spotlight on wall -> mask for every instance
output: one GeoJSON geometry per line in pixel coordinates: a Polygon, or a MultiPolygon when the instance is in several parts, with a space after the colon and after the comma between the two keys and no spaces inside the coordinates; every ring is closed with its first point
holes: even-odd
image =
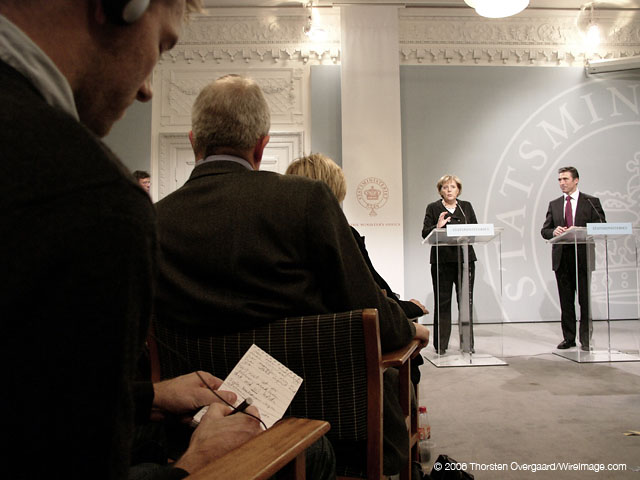
{"type": "Polygon", "coordinates": [[[313,5],[310,1],[306,6],[310,13],[304,26],[303,29],[304,34],[313,42],[323,42],[327,40],[328,35],[325,29],[321,27],[318,21],[317,16],[317,12],[313,5]]]}
{"type": "Polygon", "coordinates": [[[476,13],[481,16],[491,18],[501,18],[511,16],[521,12],[528,6],[530,0],[465,0],[466,4],[475,9],[476,13]]]}

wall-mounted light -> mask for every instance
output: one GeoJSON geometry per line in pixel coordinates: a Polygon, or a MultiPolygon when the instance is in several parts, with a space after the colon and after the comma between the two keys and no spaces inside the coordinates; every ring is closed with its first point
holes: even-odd
{"type": "Polygon", "coordinates": [[[594,7],[595,1],[582,5],[576,23],[578,29],[583,38],[585,46],[588,51],[593,51],[600,45],[601,39],[601,31],[600,27],[594,18],[594,7]]]}
{"type": "Polygon", "coordinates": [[[312,2],[309,2],[306,6],[307,9],[309,9],[309,15],[303,29],[304,34],[313,42],[317,43],[326,41],[328,36],[327,32],[320,24],[318,20],[316,10],[313,6],[312,2]]]}
{"type": "Polygon", "coordinates": [[[478,15],[490,18],[501,18],[514,15],[524,10],[529,5],[529,0],[465,0],[465,3],[474,9],[478,15]]]}

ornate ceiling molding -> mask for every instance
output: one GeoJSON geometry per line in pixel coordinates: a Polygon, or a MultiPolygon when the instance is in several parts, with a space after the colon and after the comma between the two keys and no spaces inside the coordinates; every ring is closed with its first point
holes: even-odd
{"type": "Polygon", "coordinates": [[[308,19],[306,11],[300,8],[300,14],[295,14],[281,10],[279,14],[270,10],[265,11],[255,10],[250,14],[241,15],[234,13],[225,15],[217,12],[215,16],[201,16],[193,18],[185,27],[183,34],[177,46],[169,52],[163,54],[162,60],[172,62],[204,62],[224,63],[243,62],[247,63],[268,61],[272,63],[291,60],[305,64],[310,61],[317,63],[338,62],[340,57],[340,19],[337,9],[333,14],[323,16],[323,26],[327,32],[327,40],[321,43],[311,43],[302,31],[308,19]]]}
{"type": "Polygon", "coordinates": [[[484,18],[477,16],[443,14],[439,15],[409,14],[401,13],[399,38],[402,63],[465,64],[570,65],[577,61],[582,63],[587,56],[593,58],[607,58],[634,55],[640,53],[640,20],[628,14],[622,15],[618,13],[607,16],[603,14],[598,17],[598,22],[605,33],[601,46],[594,52],[585,51],[582,37],[575,24],[575,15],[564,12],[533,12],[527,16],[521,15],[498,20],[484,18]]]}
{"type": "MultiPolygon", "coordinates": [[[[594,52],[585,52],[580,35],[575,25],[575,13],[564,11],[532,11],[528,14],[504,19],[488,19],[453,9],[430,9],[409,8],[400,10],[399,52],[401,64],[449,64],[570,65],[583,62],[586,56],[593,58],[612,58],[640,54],[640,17],[628,12],[600,12],[598,22],[605,27],[604,43],[594,52]]],[[[305,9],[292,15],[291,9],[271,10],[251,10],[247,13],[236,10],[216,10],[215,15],[194,17],[186,26],[179,44],[170,52],[163,54],[162,63],[266,64],[303,64],[338,63],[340,59],[340,24],[339,9],[335,8],[322,14],[322,23],[329,37],[321,44],[312,44],[302,31],[307,18],[305,9]]]]}

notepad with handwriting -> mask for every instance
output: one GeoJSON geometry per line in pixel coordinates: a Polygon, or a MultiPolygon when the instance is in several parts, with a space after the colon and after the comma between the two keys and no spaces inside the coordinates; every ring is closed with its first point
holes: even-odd
{"type": "MultiPolygon", "coordinates": [[[[253,400],[253,404],[259,411],[260,417],[268,428],[281,419],[302,383],[303,379],[256,345],[253,344],[229,374],[219,389],[233,392],[238,396],[237,405],[250,396],[253,400]]],[[[195,423],[199,422],[206,409],[202,409],[194,418],[195,423]]]]}

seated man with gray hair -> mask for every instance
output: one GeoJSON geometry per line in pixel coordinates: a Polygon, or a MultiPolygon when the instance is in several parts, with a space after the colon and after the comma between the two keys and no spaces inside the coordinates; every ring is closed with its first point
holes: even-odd
{"type": "MultiPolygon", "coordinates": [[[[241,331],[286,317],[337,312],[366,308],[378,308],[383,352],[398,349],[417,337],[425,346],[430,336],[427,327],[409,321],[397,303],[387,298],[375,282],[361,254],[337,199],[324,182],[259,170],[264,150],[269,140],[270,118],[269,108],[260,87],[251,79],[228,75],[206,86],[197,97],[192,112],[192,131],[189,135],[197,163],[186,184],[157,204],[159,235],[162,254],[156,310],[159,322],[185,324],[213,335],[241,331]]],[[[408,436],[399,405],[385,395],[384,474],[395,474],[408,449],[408,436]]]]}

